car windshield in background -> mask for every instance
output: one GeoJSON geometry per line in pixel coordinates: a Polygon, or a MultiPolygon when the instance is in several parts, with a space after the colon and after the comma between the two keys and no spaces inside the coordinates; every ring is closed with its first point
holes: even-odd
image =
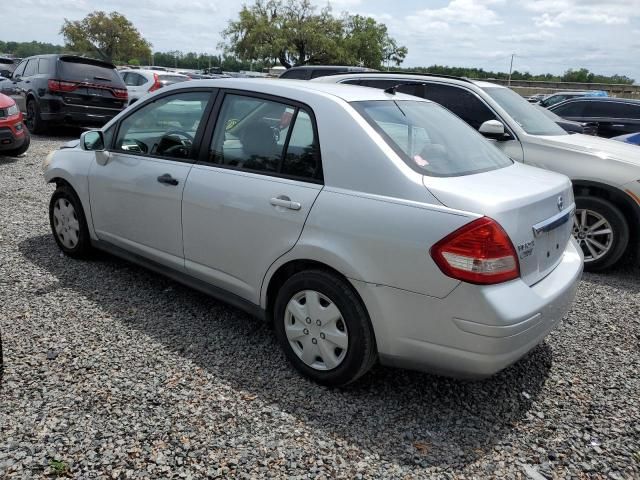
{"type": "Polygon", "coordinates": [[[569,134],[565,131],[552,120],[543,113],[538,110],[517,93],[510,89],[501,87],[484,87],[483,90],[493,98],[522,128],[527,134],[546,136],[567,135],[569,134]]]}
{"type": "Polygon", "coordinates": [[[511,165],[512,161],[499,150],[487,141],[464,122],[448,111],[436,104],[428,102],[402,101],[382,101],[352,102],[354,107],[382,136],[389,144],[412,168],[426,175],[443,177],[468,175],[493,170],[511,165]]]}
{"type": "Polygon", "coordinates": [[[61,76],[66,80],[80,82],[99,83],[103,84],[107,82],[112,82],[119,85],[123,82],[115,69],[109,68],[108,64],[101,64],[100,62],[71,57],[63,57],[60,59],[61,67],[61,76]]]}

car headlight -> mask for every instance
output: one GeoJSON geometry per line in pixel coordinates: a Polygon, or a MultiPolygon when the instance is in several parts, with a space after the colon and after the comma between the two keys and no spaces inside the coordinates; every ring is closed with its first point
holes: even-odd
{"type": "Polygon", "coordinates": [[[11,116],[16,115],[19,113],[19,109],[17,105],[14,102],[14,104],[10,106],[7,110],[7,116],[11,116]]]}
{"type": "Polygon", "coordinates": [[[42,164],[42,171],[45,172],[50,164],[56,151],[57,150],[52,150],[46,157],[43,161],[42,164]]]}

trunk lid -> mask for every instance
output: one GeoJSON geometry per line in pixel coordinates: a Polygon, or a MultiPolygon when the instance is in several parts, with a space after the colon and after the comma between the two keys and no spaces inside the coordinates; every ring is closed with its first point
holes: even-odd
{"type": "Polygon", "coordinates": [[[571,183],[566,176],[516,163],[512,166],[478,174],[454,177],[439,177],[423,176],[423,184],[445,206],[490,217],[499,223],[509,236],[516,250],[520,266],[521,278],[529,285],[533,285],[550,273],[560,261],[572,233],[573,219],[565,216],[575,208],[571,183]]]}

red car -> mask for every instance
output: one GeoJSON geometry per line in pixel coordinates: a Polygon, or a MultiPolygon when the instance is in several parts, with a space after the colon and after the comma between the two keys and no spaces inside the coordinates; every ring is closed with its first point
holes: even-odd
{"type": "Polygon", "coordinates": [[[0,156],[17,156],[23,154],[28,150],[30,143],[30,138],[29,133],[23,122],[23,116],[13,99],[0,93],[0,156]]]}

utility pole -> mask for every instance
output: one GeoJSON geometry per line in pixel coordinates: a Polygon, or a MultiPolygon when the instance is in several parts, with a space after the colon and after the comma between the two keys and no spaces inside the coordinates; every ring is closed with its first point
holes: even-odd
{"type": "Polygon", "coordinates": [[[509,68],[508,86],[512,85],[511,84],[511,79],[513,67],[513,62],[515,55],[515,53],[514,52],[511,56],[510,69],[509,68]]]}

